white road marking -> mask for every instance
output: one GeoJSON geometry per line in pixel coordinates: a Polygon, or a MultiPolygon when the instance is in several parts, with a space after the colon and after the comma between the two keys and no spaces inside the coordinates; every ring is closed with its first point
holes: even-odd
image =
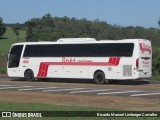
{"type": "Polygon", "coordinates": [[[6,87],[0,88],[1,90],[4,89],[12,89],[19,88],[30,87],[34,87],[32,86],[21,86],[17,87],[6,87]]]}
{"type": "Polygon", "coordinates": [[[2,86],[14,86],[12,85],[0,85],[0,86],[4,87],[2,86]]]}
{"type": "Polygon", "coordinates": [[[132,97],[139,96],[146,96],[155,95],[159,95],[160,93],[148,93],[146,94],[135,94],[131,95],[132,97]]]}
{"type": "Polygon", "coordinates": [[[71,89],[64,89],[52,90],[45,90],[42,92],[48,92],[61,91],[67,91],[74,90],[87,89],[85,88],[73,88],[71,89]]]}
{"type": "Polygon", "coordinates": [[[85,93],[92,92],[105,91],[116,90],[114,89],[101,89],[99,90],[92,90],[80,91],[74,91],[69,93],[85,93]]]}
{"type": "Polygon", "coordinates": [[[136,92],[143,92],[141,91],[125,91],[123,92],[114,92],[102,93],[97,93],[97,95],[104,95],[117,94],[129,93],[136,92]]]}
{"type": "Polygon", "coordinates": [[[135,90],[131,91],[123,91],[111,92],[111,90],[117,90],[115,89],[103,89],[91,88],[93,89],[87,88],[65,88],[65,89],[60,87],[56,87],[40,86],[21,86],[11,85],[3,84],[1,85],[0,86],[0,90],[11,89],[18,89],[18,91],[23,91],[38,90],[43,90],[43,92],[54,92],[58,91],[56,92],[61,91],[72,91],[70,92],[71,94],[76,93],[74,94],[79,93],[85,93],[98,92],[100,92],[96,94],[99,95],[107,95],[118,94],[133,93],[130,96],[132,97],[145,96],[160,95],[160,91],[148,91],[148,93],[145,92],[145,94],[144,91],[137,90],[133,91],[135,90]],[[142,92],[143,94],[142,94],[138,92],[142,92]],[[104,93],[102,92],[103,90],[104,92],[104,93]],[[86,90],[89,89],[91,90],[86,90]],[[56,89],[57,88],[59,89],[56,89]],[[77,91],[78,90],[80,91],[77,91]]]}
{"type": "Polygon", "coordinates": [[[40,88],[36,88],[24,89],[17,89],[20,91],[25,91],[34,90],[38,90],[49,89],[56,88],[60,88],[58,87],[44,87],[46,88],[42,87],[40,88]]]}

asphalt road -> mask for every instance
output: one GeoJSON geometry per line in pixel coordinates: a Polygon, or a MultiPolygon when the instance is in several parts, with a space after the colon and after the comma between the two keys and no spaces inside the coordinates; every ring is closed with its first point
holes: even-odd
{"type": "Polygon", "coordinates": [[[92,80],[87,80],[67,79],[48,79],[47,81],[31,82],[26,81],[22,79],[13,79],[6,77],[0,77],[0,91],[18,91],[29,92],[40,92],[54,94],[54,93],[59,94],[64,94],[89,95],[104,96],[111,95],[115,96],[143,97],[152,98],[152,99],[156,98],[160,98],[160,82],[143,80],[144,81],[116,81],[112,84],[98,85],[94,84],[92,80]]]}

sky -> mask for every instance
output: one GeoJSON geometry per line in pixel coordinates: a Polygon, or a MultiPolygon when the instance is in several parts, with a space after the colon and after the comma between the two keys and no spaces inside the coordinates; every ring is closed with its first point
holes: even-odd
{"type": "Polygon", "coordinates": [[[122,26],[140,26],[148,28],[159,28],[158,23],[157,23],[160,17],[160,0],[0,0],[0,17],[2,17],[4,23],[23,23],[31,19],[32,18],[40,18],[44,15],[48,13],[50,13],[54,18],[54,16],[61,17],[65,16],[70,17],[75,17],[78,19],[87,18],[88,20],[92,20],[99,19],[100,21],[104,21],[110,24],[114,25],[114,24],[122,26]]]}

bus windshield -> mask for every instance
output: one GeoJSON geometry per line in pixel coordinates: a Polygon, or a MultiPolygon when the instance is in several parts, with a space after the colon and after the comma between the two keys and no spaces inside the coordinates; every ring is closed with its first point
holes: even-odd
{"type": "Polygon", "coordinates": [[[12,46],[12,47],[9,53],[8,62],[8,68],[12,68],[20,66],[19,65],[20,59],[22,51],[23,45],[15,45],[17,46],[12,46]]]}

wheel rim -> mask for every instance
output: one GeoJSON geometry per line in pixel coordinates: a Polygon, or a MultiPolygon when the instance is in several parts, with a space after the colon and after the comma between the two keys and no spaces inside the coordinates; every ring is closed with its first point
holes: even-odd
{"type": "Polygon", "coordinates": [[[32,76],[30,72],[28,75],[28,79],[32,79],[32,76]]]}

